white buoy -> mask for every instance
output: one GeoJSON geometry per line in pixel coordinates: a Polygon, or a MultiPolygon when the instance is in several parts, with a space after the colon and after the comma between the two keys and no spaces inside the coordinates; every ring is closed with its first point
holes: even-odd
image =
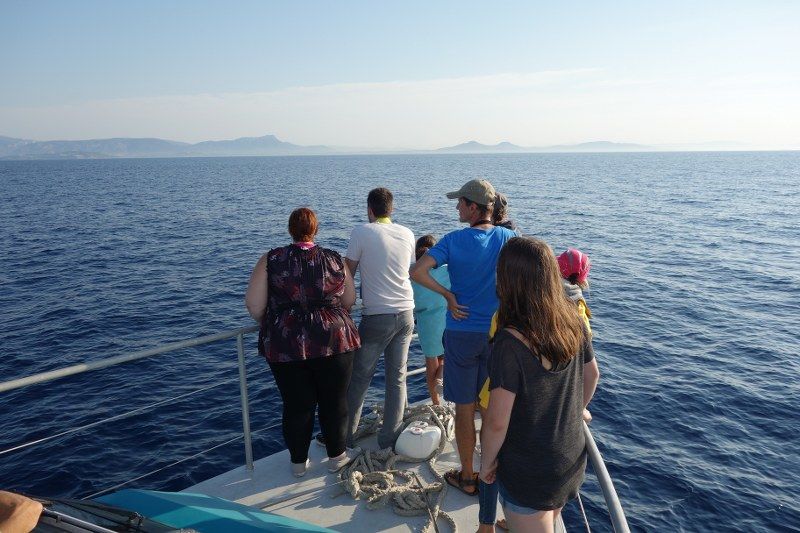
{"type": "Polygon", "coordinates": [[[425,459],[438,449],[442,435],[439,427],[422,421],[416,421],[410,423],[399,436],[395,445],[395,451],[401,455],[420,460],[425,459]]]}

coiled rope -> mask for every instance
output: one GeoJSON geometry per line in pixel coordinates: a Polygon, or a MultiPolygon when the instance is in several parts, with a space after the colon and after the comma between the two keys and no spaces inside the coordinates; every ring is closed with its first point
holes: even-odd
{"type": "MultiPolygon", "coordinates": [[[[438,531],[437,520],[442,520],[449,524],[453,532],[457,533],[457,526],[452,516],[441,510],[447,488],[444,478],[435,468],[436,461],[450,438],[454,411],[448,406],[421,405],[407,408],[403,418],[404,425],[417,421],[423,421],[439,427],[441,431],[439,446],[427,458],[417,459],[397,454],[390,448],[377,451],[364,450],[351,461],[339,474],[343,489],[355,499],[367,500],[367,509],[374,510],[390,504],[396,514],[403,516],[416,516],[429,515],[422,532],[438,531]],[[436,481],[425,485],[413,471],[393,468],[397,462],[420,463],[425,461],[436,481]],[[435,502],[430,503],[432,495],[436,495],[435,502]]],[[[376,406],[354,435],[356,440],[377,432],[383,420],[383,406],[376,406]]]]}

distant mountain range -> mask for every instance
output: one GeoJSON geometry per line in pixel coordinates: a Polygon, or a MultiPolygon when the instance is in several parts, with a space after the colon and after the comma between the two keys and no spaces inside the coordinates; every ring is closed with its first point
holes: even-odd
{"type": "Polygon", "coordinates": [[[245,137],[232,140],[206,141],[192,144],[153,138],[121,138],[66,141],[36,141],[0,136],[0,159],[88,159],[111,158],[255,156],[311,155],[377,153],[477,154],[484,153],[612,152],[710,150],[744,150],[748,147],[742,143],[720,142],[685,145],[648,146],[639,144],[598,141],[567,145],[559,145],[540,147],[525,147],[506,142],[493,145],[488,145],[473,141],[433,150],[408,150],[400,151],[319,146],[303,146],[282,141],[273,135],[266,135],[261,137],[245,137]]]}
{"type": "Polygon", "coordinates": [[[649,151],[658,150],[654,147],[630,143],[618,143],[606,141],[599,141],[568,145],[558,145],[543,147],[523,147],[507,142],[502,142],[495,145],[487,145],[472,141],[454,146],[437,149],[435,152],[442,153],[500,153],[563,152],[616,152],[649,151]]]}
{"type": "Polygon", "coordinates": [[[0,159],[68,159],[166,157],[241,156],[306,155],[317,155],[336,152],[336,150],[323,146],[303,146],[281,141],[271,134],[261,137],[245,137],[233,140],[213,141],[206,141],[193,144],[152,138],[120,138],[71,141],[33,141],[0,136],[0,159]]]}

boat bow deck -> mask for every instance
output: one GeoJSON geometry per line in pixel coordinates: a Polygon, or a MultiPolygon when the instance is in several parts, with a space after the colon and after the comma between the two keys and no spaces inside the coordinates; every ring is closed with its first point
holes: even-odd
{"type": "MultiPolygon", "coordinates": [[[[244,466],[198,484],[184,490],[224,498],[280,515],[301,520],[343,532],[386,531],[421,531],[428,520],[428,515],[407,517],[396,514],[389,505],[375,510],[369,510],[365,500],[355,500],[342,489],[337,475],[328,473],[324,447],[312,444],[309,451],[311,464],[304,478],[295,478],[290,472],[288,451],[284,450],[255,462],[253,472],[249,473],[244,466]]],[[[478,498],[466,495],[448,486],[442,509],[455,519],[459,532],[471,532],[478,529],[478,498]]],[[[452,440],[446,446],[435,466],[439,473],[461,466],[452,440]]],[[[416,472],[422,481],[430,483],[436,481],[426,463],[398,463],[398,467],[416,472]]],[[[372,436],[358,443],[366,449],[378,450],[376,439],[372,436]]],[[[440,518],[438,525],[442,531],[449,531],[449,526],[440,518]]],[[[565,531],[560,518],[557,531],[565,531]]],[[[498,504],[498,517],[504,516],[498,504]]]]}

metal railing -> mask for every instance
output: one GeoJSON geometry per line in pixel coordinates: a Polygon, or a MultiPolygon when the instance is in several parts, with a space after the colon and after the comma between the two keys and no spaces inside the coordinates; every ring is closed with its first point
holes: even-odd
{"type": "MultiPolygon", "coordinates": [[[[244,335],[259,330],[258,326],[249,326],[219,333],[166,344],[161,346],[124,355],[76,365],[37,374],[0,383],[0,393],[32,385],[50,381],[147,358],[186,348],[204,345],[236,337],[238,358],[240,392],[242,408],[242,419],[246,464],[247,469],[252,472],[253,466],[252,445],[249,414],[249,409],[243,341],[244,335]]],[[[0,451],[0,455],[10,451],[28,446],[33,443],[29,443],[6,450],[0,451]]],[[[105,423],[122,417],[118,416],[101,421],[105,423]]],[[[95,423],[88,426],[99,425],[95,423]]],[[[78,429],[86,429],[87,426],[78,429]]]]}
{"type": "MultiPolygon", "coordinates": [[[[105,368],[139,360],[186,348],[199,346],[234,338],[236,339],[241,407],[245,457],[245,466],[249,472],[253,472],[252,434],[250,425],[249,401],[244,346],[244,335],[258,331],[259,327],[255,325],[181,341],[174,342],[153,348],[115,357],[88,362],[7,381],[0,383],[0,393],[105,368]]],[[[39,439],[0,450],[0,456],[109,422],[121,419],[170,402],[231,382],[227,381],[206,387],[166,400],[161,401],[95,422],[90,423],[39,439]]],[[[407,376],[414,376],[425,372],[425,367],[408,371],[407,376]]],[[[226,444],[238,439],[238,437],[223,443],[226,444]]]]}
{"type": "MultiPolygon", "coordinates": [[[[236,339],[238,362],[239,380],[246,469],[251,473],[254,469],[252,447],[252,433],[250,428],[249,403],[244,348],[244,335],[258,331],[258,326],[254,325],[168,344],[120,356],[93,361],[7,381],[0,383],[0,393],[71,376],[139,360],[186,348],[199,346],[233,338],[236,339]]],[[[588,426],[584,423],[584,430],[588,457],[597,476],[600,487],[606,502],[614,529],[618,533],[629,533],[629,528],[617,494],[608,471],[588,426]]],[[[115,420],[221,385],[231,383],[233,380],[200,389],[96,422],[88,424],[0,451],[2,455],[115,420]]],[[[161,470],[160,468],[117,486],[91,495],[98,495],[125,485],[161,470]]],[[[190,457],[192,458],[239,439],[239,436],[190,457]]],[[[425,366],[407,372],[407,377],[418,375],[425,372],[425,366]]],[[[167,466],[172,466],[186,460],[183,459],[167,466]]]]}
{"type": "Polygon", "coordinates": [[[630,531],[624,512],[610,476],[588,425],[584,421],[583,426],[585,438],[585,445],[589,460],[596,475],[609,512],[610,517],[615,533],[629,533],[630,531]]]}

